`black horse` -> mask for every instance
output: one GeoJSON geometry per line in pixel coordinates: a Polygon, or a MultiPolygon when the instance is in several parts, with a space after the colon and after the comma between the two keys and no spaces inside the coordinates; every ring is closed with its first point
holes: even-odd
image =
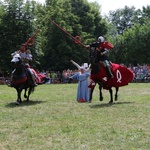
{"type": "Polygon", "coordinates": [[[35,88],[33,85],[30,79],[26,69],[19,54],[15,54],[12,59],[11,62],[12,66],[13,64],[14,70],[12,73],[12,77],[11,81],[14,88],[16,89],[17,93],[17,99],[16,104],[20,104],[22,101],[21,94],[23,89],[25,90],[24,95],[24,99],[25,97],[26,101],[29,101],[29,97],[32,91],[33,93],[35,88]]]}
{"type": "MultiPolygon", "coordinates": [[[[97,74],[99,72],[100,68],[99,61],[97,59],[97,50],[95,48],[91,48],[89,51],[89,61],[91,65],[91,74],[97,74]]],[[[99,100],[102,101],[103,101],[103,96],[102,92],[104,85],[105,87],[105,82],[104,84],[101,80],[97,79],[96,83],[98,84],[99,88],[99,93],[100,91],[99,96],[99,100]]],[[[110,99],[109,103],[113,103],[113,92],[112,87],[110,87],[108,88],[110,95],[110,99]]],[[[119,100],[118,99],[118,95],[119,87],[115,87],[116,92],[115,93],[115,101],[119,100]]],[[[94,89],[95,88],[91,88],[90,93],[90,101],[92,101],[92,97],[94,89]]]]}
{"type": "MultiPolygon", "coordinates": [[[[99,100],[102,101],[103,101],[103,96],[102,92],[103,88],[105,85],[102,81],[98,80],[97,80],[96,84],[97,83],[99,87],[99,100]]],[[[91,64],[91,74],[96,74],[98,72],[99,68],[98,69],[98,64],[91,64]]],[[[108,88],[110,95],[110,99],[109,103],[113,103],[113,92],[112,87],[110,87],[108,88]]],[[[115,98],[114,96],[116,102],[118,99],[118,95],[119,87],[115,87],[115,92],[116,90],[115,94],[115,98]]],[[[91,88],[90,93],[90,101],[91,103],[92,99],[94,88],[91,88]]]]}

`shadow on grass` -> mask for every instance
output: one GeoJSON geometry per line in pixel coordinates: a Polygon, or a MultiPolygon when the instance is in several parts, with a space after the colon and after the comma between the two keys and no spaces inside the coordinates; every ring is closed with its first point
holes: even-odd
{"type": "Polygon", "coordinates": [[[126,104],[130,104],[134,102],[115,102],[113,103],[108,103],[102,104],[98,104],[90,106],[89,107],[93,108],[97,108],[110,107],[114,105],[119,105],[126,104]]]}
{"type": "Polygon", "coordinates": [[[12,108],[17,107],[21,107],[34,105],[38,104],[45,103],[45,101],[37,100],[33,100],[35,101],[29,100],[31,101],[23,101],[19,104],[16,104],[16,102],[12,102],[7,104],[6,107],[12,108]]]}

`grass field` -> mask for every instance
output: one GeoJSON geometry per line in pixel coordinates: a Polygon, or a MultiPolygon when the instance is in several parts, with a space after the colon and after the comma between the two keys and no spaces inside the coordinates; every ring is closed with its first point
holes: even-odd
{"type": "Polygon", "coordinates": [[[99,99],[99,92],[97,86],[93,94],[93,99],[92,103],[77,103],[76,98],[77,84],[61,84],[41,85],[35,88],[35,92],[31,94],[31,102],[24,102],[17,107],[14,103],[16,100],[16,90],[5,85],[0,85],[0,111],[1,109],[0,118],[0,150],[149,150],[150,148],[150,83],[132,83],[127,86],[120,88],[118,101],[113,104],[108,104],[109,100],[109,92],[105,90],[103,91],[104,97],[104,101],[100,102],[99,99]]]}

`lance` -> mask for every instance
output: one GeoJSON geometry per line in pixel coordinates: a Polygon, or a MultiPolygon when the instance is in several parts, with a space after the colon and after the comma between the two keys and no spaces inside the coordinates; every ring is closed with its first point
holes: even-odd
{"type": "Polygon", "coordinates": [[[29,46],[33,46],[34,44],[34,39],[36,35],[37,35],[40,30],[38,30],[40,29],[36,30],[36,32],[28,39],[26,43],[22,44],[20,50],[17,51],[20,52],[25,52],[26,51],[26,47],[29,46]]]}
{"type": "Polygon", "coordinates": [[[38,33],[40,30],[38,30],[40,29],[36,30],[36,32],[28,39],[26,43],[22,44],[20,49],[17,51],[11,54],[11,56],[13,56],[17,53],[23,52],[23,54],[26,50],[27,45],[28,46],[32,46],[34,43],[34,38],[38,33]],[[31,42],[32,42],[32,43],[31,44],[31,42]]]}
{"type": "Polygon", "coordinates": [[[36,35],[37,35],[40,30],[39,29],[37,30],[36,31],[27,41],[24,46],[27,47],[28,46],[32,46],[34,43],[34,39],[36,35]],[[32,42],[32,43],[31,44],[31,42],[32,42]]]}
{"type": "Polygon", "coordinates": [[[56,23],[54,21],[50,20],[52,24],[59,28],[61,30],[74,40],[75,43],[78,44],[79,44],[85,48],[87,47],[80,41],[81,38],[78,36],[75,37],[73,36],[68,32],[62,28],[56,23]],[[79,39],[80,40],[78,40],[78,39],[79,39]]]}

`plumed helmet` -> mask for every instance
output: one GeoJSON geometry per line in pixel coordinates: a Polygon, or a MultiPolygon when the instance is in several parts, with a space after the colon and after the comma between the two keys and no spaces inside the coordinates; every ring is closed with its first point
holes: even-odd
{"type": "Polygon", "coordinates": [[[105,37],[101,36],[99,38],[98,36],[98,41],[102,43],[104,42],[104,38],[105,37]]]}

